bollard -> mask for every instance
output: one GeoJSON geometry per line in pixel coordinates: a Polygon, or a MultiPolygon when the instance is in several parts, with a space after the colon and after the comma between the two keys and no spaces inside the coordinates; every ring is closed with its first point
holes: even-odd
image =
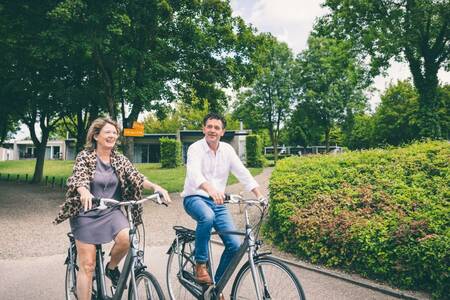
{"type": "Polygon", "coordinates": [[[48,176],[45,176],[45,186],[49,185],[48,184],[48,176]]]}
{"type": "Polygon", "coordinates": [[[20,180],[20,174],[17,174],[16,181],[17,182],[21,181],[20,180]]]}
{"type": "Polygon", "coordinates": [[[26,174],[25,177],[25,181],[27,184],[28,180],[28,174],[26,174]]]}
{"type": "Polygon", "coordinates": [[[53,175],[52,179],[52,183],[50,184],[52,184],[52,188],[56,187],[55,186],[55,178],[53,175]]]}
{"type": "Polygon", "coordinates": [[[5,180],[9,181],[10,177],[10,176],[9,172],[7,175],[7,179],[5,180]]]}

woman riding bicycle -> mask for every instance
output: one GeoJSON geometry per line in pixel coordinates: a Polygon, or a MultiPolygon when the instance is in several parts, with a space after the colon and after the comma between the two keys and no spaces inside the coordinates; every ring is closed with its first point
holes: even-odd
{"type": "MultiPolygon", "coordinates": [[[[92,198],[110,198],[118,200],[127,199],[140,199],[144,188],[160,192],[167,202],[171,201],[168,191],[146,179],[132,164],[126,157],[115,150],[120,130],[117,123],[107,118],[97,118],[91,125],[87,134],[85,149],[77,155],[72,174],[67,183],[66,199],[54,223],[58,224],[69,218],[72,232],[75,239],[78,254],[79,270],[77,277],[77,291],[78,299],[90,299],[93,273],[95,269],[96,253],[96,244],[104,244],[114,240],[115,242],[110,254],[111,258],[106,267],[106,276],[110,278],[113,285],[116,287],[120,274],[117,266],[128,251],[129,245],[129,225],[126,217],[118,207],[101,210],[92,210],[92,198]]],[[[142,223],[142,207],[132,208],[132,210],[136,226],[142,223]]]]}

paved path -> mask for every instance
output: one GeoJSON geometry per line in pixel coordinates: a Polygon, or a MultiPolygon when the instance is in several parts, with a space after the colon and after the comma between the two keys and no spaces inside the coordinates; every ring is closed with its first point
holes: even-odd
{"type": "MultiPolygon", "coordinates": [[[[65,235],[69,230],[68,222],[55,226],[50,223],[56,214],[63,197],[63,192],[40,186],[0,182],[0,227],[3,231],[0,246],[0,299],[64,299],[64,260],[68,242],[65,235]]],[[[146,231],[146,262],[165,290],[165,271],[166,257],[165,253],[173,238],[172,225],[177,224],[194,227],[194,223],[184,211],[179,194],[172,194],[173,203],[168,208],[151,203],[146,206],[144,219],[146,231]]],[[[396,299],[393,296],[346,281],[300,267],[290,266],[300,279],[308,299],[396,299]]],[[[266,169],[262,174],[258,175],[256,179],[266,191],[271,169],[266,169]]],[[[231,210],[238,226],[242,225],[242,215],[235,205],[231,210]]],[[[242,189],[241,185],[237,184],[226,188],[230,192],[238,192],[242,189]]],[[[295,260],[295,258],[274,249],[275,254],[284,258],[295,260]]],[[[416,293],[408,293],[416,299],[428,299],[427,295],[416,293]]],[[[304,267],[304,262],[298,262],[304,267]]],[[[215,248],[222,248],[219,244],[215,248]]]]}

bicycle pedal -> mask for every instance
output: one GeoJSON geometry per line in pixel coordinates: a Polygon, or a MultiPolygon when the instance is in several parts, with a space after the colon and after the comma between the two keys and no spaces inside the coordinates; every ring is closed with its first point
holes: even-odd
{"type": "Polygon", "coordinates": [[[197,284],[207,289],[208,288],[212,285],[213,285],[213,282],[207,282],[199,281],[195,278],[193,278],[193,281],[197,284]]]}

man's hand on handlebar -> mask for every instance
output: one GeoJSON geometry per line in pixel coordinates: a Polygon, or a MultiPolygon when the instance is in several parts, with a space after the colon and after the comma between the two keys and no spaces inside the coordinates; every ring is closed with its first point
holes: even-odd
{"type": "Polygon", "coordinates": [[[258,200],[263,206],[267,206],[268,204],[268,199],[266,197],[262,196],[260,196],[259,198],[258,196],[258,200]]]}

